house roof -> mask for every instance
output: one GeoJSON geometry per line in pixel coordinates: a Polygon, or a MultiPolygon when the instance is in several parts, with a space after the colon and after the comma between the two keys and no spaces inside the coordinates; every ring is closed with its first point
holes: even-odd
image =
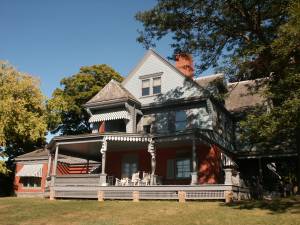
{"type": "Polygon", "coordinates": [[[267,100],[265,96],[263,96],[264,86],[262,86],[258,87],[257,82],[261,81],[259,80],[245,80],[247,81],[242,81],[238,82],[230,83],[227,84],[229,94],[228,95],[226,99],[225,97],[225,106],[228,111],[237,112],[237,111],[241,111],[245,109],[250,108],[257,106],[262,106],[267,100]]]}
{"type": "MultiPolygon", "coordinates": [[[[48,151],[45,149],[37,149],[37,150],[27,153],[26,153],[15,158],[16,161],[20,161],[39,160],[48,160],[48,151]]],[[[81,163],[85,163],[88,161],[85,159],[59,154],[58,161],[61,162],[71,164],[81,163]]],[[[98,162],[94,161],[91,160],[88,162],[92,163],[96,163],[98,162]]]]}
{"type": "Polygon", "coordinates": [[[201,87],[206,88],[215,82],[215,81],[220,80],[224,80],[224,75],[223,73],[220,73],[212,75],[196,78],[195,80],[197,84],[198,83],[201,87]]]}
{"type": "Polygon", "coordinates": [[[97,103],[106,103],[118,101],[127,100],[131,100],[138,103],[140,102],[126,89],[118,82],[112,79],[108,84],[104,87],[91,99],[85,104],[86,106],[93,105],[97,103]]]}
{"type": "Polygon", "coordinates": [[[37,159],[35,158],[42,159],[46,159],[48,158],[48,154],[47,150],[43,149],[37,149],[37,150],[27,153],[21,155],[16,157],[15,159],[17,160],[28,159],[37,159]]]}

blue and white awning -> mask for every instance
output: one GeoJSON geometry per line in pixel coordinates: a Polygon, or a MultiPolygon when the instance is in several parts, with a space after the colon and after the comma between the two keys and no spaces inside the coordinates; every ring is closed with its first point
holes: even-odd
{"type": "Polygon", "coordinates": [[[21,169],[16,175],[16,176],[23,177],[42,177],[42,174],[43,164],[31,164],[29,165],[24,165],[21,169]]]}
{"type": "Polygon", "coordinates": [[[130,117],[129,113],[125,110],[120,110],[122,111],[119,111],[103,113],[96,114],[91,116],[89,120],[90,123],[104,121],[112,120],[123,119],[130,119],[130,117]]]}

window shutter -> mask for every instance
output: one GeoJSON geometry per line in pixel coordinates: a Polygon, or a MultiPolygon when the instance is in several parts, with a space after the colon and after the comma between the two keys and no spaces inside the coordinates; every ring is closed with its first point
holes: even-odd
{"type": "Polygon", "coordinates": [[[174,159],[170,159],[168,160],[167,161],[167,179],[174,179],[175,175],[175,170],[174,165],[175,161],[174,159]]]}

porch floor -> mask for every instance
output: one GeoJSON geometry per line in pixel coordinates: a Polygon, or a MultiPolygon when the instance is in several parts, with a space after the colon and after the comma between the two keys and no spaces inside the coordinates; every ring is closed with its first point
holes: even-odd
{"type": "Polygon", "coordinates": [[[168,199],[179,200],[180,193],[184,193],[185,200],[204,200],[208,199],[221,200],[225,200],[227,193],[231,192],[234,199],[246,199],[250,198],[248,188],[241,187],[232,185],[216,184],[188,185],[162,185],[140,186],[101,186],[99,183],[99,175],[95,175],[77,176],[73,175],[73,176],[56,177],[54,186],[50,187],[50,192],[56,198],[76,198],[99,199],[99,193],[102,199],[134,199],[137,194],[139,199],[158,199],[166,200],[168,199]]]}

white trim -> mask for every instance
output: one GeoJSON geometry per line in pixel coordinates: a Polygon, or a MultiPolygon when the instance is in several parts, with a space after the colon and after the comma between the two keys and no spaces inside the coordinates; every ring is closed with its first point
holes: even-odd
{"type": "Polygon", "coordinates": [[[124,110],[120,110],[122,111],[109,112],[107,113],[101,113],[93,115],[90,117],[89,122],[90,123],[104,121],[114,120],[121,119],[130,119],[130,116],[128,112],[124,110]]]}

